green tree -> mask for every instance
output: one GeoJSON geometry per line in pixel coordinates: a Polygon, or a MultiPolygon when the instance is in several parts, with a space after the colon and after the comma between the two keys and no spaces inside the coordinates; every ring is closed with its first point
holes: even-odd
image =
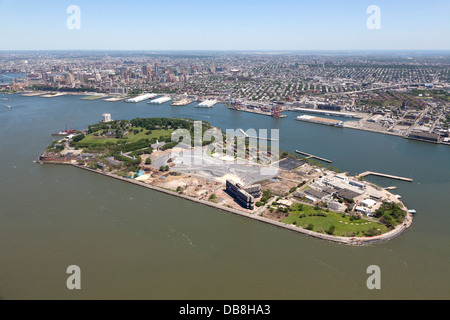
{"type": "Polygon", "coordinates": [[[327,234],[332,235],[334,234],[335,230],[335,226],[333,225],[329,227],[329,228],[326,232],[327,234]]]}
{"type": "Polygon", "coordinates": [[[73,137],[72,141],[76,143],[84,139],[85,135],[83,134],[78,134],[77,136],[73,137]]]}

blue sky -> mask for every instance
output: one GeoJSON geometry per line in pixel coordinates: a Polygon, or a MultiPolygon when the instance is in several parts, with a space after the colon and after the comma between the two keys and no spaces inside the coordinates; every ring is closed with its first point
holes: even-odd
{"type": "Polygon", "coordinates": [[[450,0],[418,0],[279,0],[275,1],[257,0],[192,0],[144,1],[130,0],[124,1],[106,0],[0,0],[0,50],[231,50],[450,50],[450,0]],[[70,17],[65,11],[69,5],[78,5],[81,11],[81,30],[69,30],[65,21],[70,17]],[[369,5],[378,5],[381,10],[381,30],[369,30],[365,24],[370,15],[366,11],[369,5]]]}

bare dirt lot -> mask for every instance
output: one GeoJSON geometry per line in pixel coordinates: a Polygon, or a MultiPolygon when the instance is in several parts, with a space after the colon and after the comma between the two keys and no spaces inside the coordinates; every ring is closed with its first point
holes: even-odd
{"type": "Polygon", "coordinates": [[[278,178],[272,179],[267,180],[260,182],[262,190],[271,190],[272,193],[278,196],[284,197],[284,196],[288,195],[291,188],[296,187],[300,184],[313,178],[318,177],[321,173],[316,171],[310,164],[305,164],[300,167],[294,170],[287,171],[279,170],[278,178]]]}
{"type": "Polygon", "coordinates": [[[271,210],[267,209],[263,212],[262,216],[276,221],[280,221],[286,218],[288,215],[287,213],[283,213],[275,211],[271,212],[269,211],[271,210]]]}
{"type": "Polygon", "coordinates": [[[274,179],[272,180],[267,180],[260,183],[261,185],[261,189],[264,190],[270,190],[273,194],[278,196],[283,197],[289,194],[289,190],[293,187],[297,187],[298,183],[290,181],[274,179]]]}
{"type": "Polygon", "coordinates": [[[176,176],[172,175],[168,175],[164,178],[162,177],[154,181],[154,183],[156,186],[176,191],[180,191],[184,194],[190,196],[197,197],[197,198],[208,195],[214,192],[216,188],[221,184],[212,182],[202,178],[196,177],[189,175],[182,175],[176,176]]]}

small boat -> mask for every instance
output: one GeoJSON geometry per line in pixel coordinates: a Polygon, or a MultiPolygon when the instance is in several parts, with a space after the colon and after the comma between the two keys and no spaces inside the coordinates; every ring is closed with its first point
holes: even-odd
{"type": "Polygon", "coordinates": [[[67,136],[68,134],[69,133],[65,131],[61,131],[59,132],[51,135],[54,136],[67,136]]]}
{"type": "Polygon", "coordinates": [[[75,134],[76,132],[76,130],[72,129],[67,130],[67,129],[65,130],[61,130],[60,132],[52,134],[52,136],[66,136],[71,134],[75,134]]]}

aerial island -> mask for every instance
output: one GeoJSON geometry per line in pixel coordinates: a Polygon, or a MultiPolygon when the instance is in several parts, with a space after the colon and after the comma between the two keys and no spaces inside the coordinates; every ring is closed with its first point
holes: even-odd
{"type": "MultiPolygon", "coordinates": [[[[280,151],[269,164],[259,152],[256,159],[249,159],[255,146],[248,137],[244,137],[244,157],[247,161],[238,161],[222,152],[226,147],[236,151],[237,145],[234,138],[230,144],[224,132],[203,121],[201,125],[201,142],[195,136],[195,120],[174,118],[139,118],[131,120],[112,120],[109,114],[104,114],[102,122],[88,126],[87,130],[73,131],[53,141],[46,151],[39,156],[36,162],[43,164],[64,164],[87,170],[195,202],[329,241],[352,245],[365,245],[389,240],[399,235],[411,226],[413,210],[408,210],[397,195],[392,194],[388,189],[366,181],[363,174],[352,176],[335,168],[312,159],[312,155],[280,151]],[[179,129],[189,133],[192,138],[190,144],[172,136],[179,129]],[[204,133],[211,128],[219,132],[227,143],[216,137],[204,139],[204,133]],[[276,168],[270,176],[261,169],[276,168]],[[192,155],[200,156],[202,161],[192,160],[192,155]]],[[[272,151],[269,145],[267,155],[275,156],[272,151]]]]}

